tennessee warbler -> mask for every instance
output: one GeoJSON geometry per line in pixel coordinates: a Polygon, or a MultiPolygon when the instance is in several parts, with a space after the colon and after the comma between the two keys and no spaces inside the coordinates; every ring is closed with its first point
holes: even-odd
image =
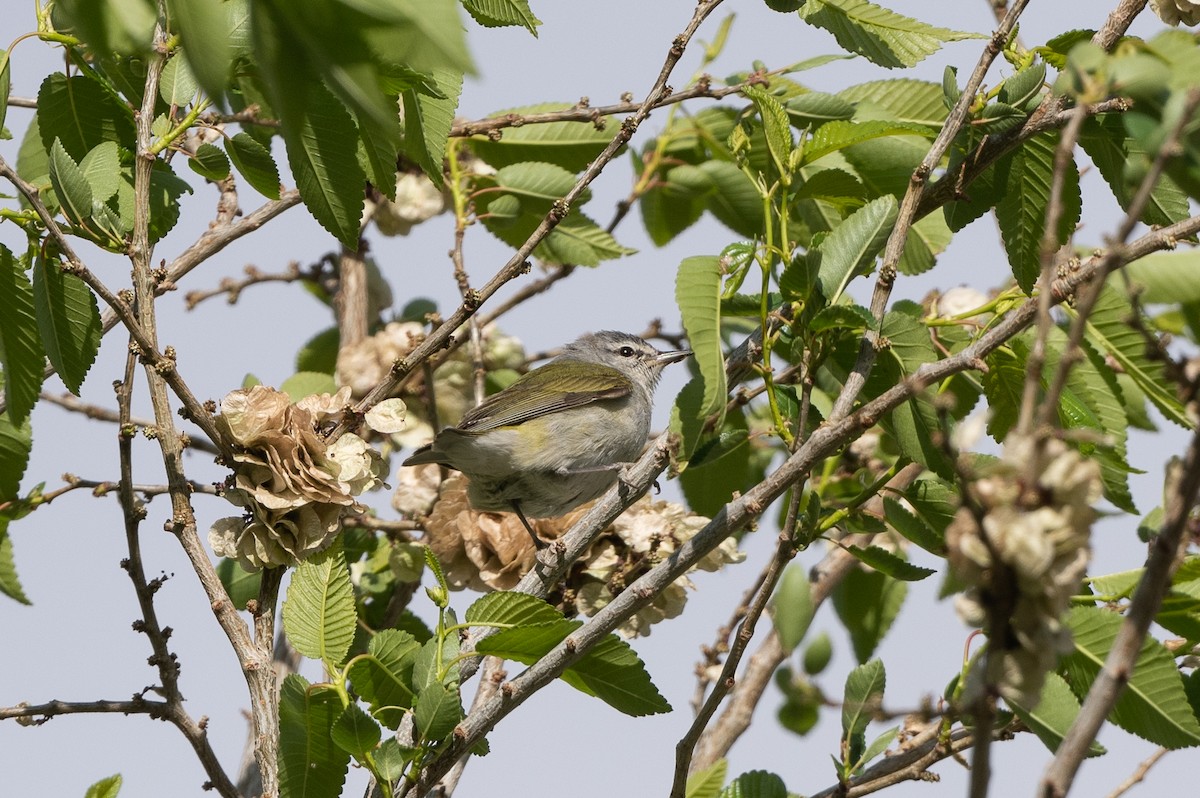
{"type": "Polygon", "coordinates": [[[586,335],[565,346],[561,355],[527,374],[465,414],[458,426],[442,429],[433,442],[416,451],[403,465],[438,463],[460,471],[469,478],[468,499],[477,511],[515,511],[539,549],[546,544],[535,535],[527,517],[557,517],[605,492],[617,479],[621,464],[631,462],[641,453],[649,433],[653,392],[664,366],[690,356],[691,350],[659,351],[639,337],[620,332],[604,331],[586,335]]]}

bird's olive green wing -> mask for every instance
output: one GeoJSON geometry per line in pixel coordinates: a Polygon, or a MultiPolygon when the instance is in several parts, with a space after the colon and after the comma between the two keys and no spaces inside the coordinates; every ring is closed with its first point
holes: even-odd
{"type": "Polygon", "coordinates": [[[563,360],[550,363],[523,376],[503,391],[493,395],[466,414],[458,426],[459,430],[470,433],[480,433],[506,426],[517,425],[541,416],[603,400],[619,398],[628,395],[633,387],[630,380],[618,370],[600,364],[563,360]]]}

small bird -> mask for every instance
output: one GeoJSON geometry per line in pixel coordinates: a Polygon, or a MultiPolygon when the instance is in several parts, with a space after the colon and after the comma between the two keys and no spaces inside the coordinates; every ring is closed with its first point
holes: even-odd
{"type": "Polygon", "coordinates": [[[617,479],[622,465],[638,458],[649,435],[653,394],[663,368],[692,354],[691,350],[659,351],[640,337],[621,332],[603,331],[585,335],[564,347],[561,355],[527,374],[465,414],[458,426],[443,429],[431,444],[422,447],[402,463],[407,466],[434,462],[457,470],[469,477],[468,500],[477,511],[515,511],[539,550],[547,544],[538,538],[527,518],[557,517],[604,493],[617,479]]]}

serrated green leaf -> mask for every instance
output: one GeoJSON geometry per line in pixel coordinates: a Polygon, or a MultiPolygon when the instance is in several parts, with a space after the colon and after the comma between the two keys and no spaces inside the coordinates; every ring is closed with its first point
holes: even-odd
{"type": "Polygon", "coordinates": [[[429,178],[439,187],[443,185],[443,160],[450,130],[462,88],[463,76],[462,71],[444,67],[432,69],[431,74],[442,97],[434,97],[411,89],[403,92],[404,124],[403,152],[418,164],[429,178]]]}
{"type": "Polygon", "coordinates": [[[886,686],[886,674],[882,660],[875,659],[860,665],[853,669],[847,677],[842,710],[842,721],[843,739],[862,734],[871,720],[875,711],[881,704],[886,686]]]}
{"type": "Polygon", "coordinates": [[[988,434],[998,442],[1002,441],[1018,420],[1023,394],[1023,387],[1026,375],[1024,349],[1019,352],[1007,347],[999,347],[984,358],[988,368],[982,375],[982,384],[990,412],[987,427],[988,434]]]}
{"type": "Polygon", "coordinates": [[[876,139],[899,136],[919,136],[931,139],[935,133],[933,129],[922,126],[885,120],[867,120],[862,122],[848,121],[834,121],[824,124],[816,130],[811,140],[805,145],[803,164],[810,164],[825,156],[852,146],[876,139]]]}
{"type": "Polygon", "coordinates": [[[93,201],[105,202],[116,194],[121,182],[120,158],[118,145],[114,142],[103,142],[89,151],[79,163],[79,167],[91,190],[93,201]]]}
{"type": "MultiPolygon", "coordinates": [[[[1052,672],[1047,674],[1038,703],[1031,707],[1024,706],[1011,699],[1005,699],[1017,716],[1043,743],[1051,752],[1055,752],[1079,713],[1080,703],[1063,678],[1056,673],[1052,672]]],[[[1106,750],[1098,743],[1093,741],[1087,753],[1088,757],[1102,755],[1106,750]]]]}
{"type": "Polygon", "coordinates": [[[65,152],[76,163],[95,147],[106,141],[112,141],[131,151],[136,149],[136,133],[131,110],[120,102],[94,79],[80,75],[69,77],[59,72],[49,75],[41,84],[38,95],[38,109],[39,131],[44,149],[49,153],[55,140],[59,139],[65,152]]]}
{"type": "Polygon", "coordinates": [[[810,333],[818,333],[836,329],[863,330],[875,327],[875,320],[868,309],[858,305],[831,305],[820,310],[813,316],[807,328],[810,333]]]}
{"type": "Polygon", "coordinates": [[[831,168],[818,170],[814,168],[802,171],[805,181],[792,191],[793,200],[810,199],[822,199],[839,207],[846,206],[858,206],[865,202],[866,196],[864,188],[857,177],[842,169],[831,168]]]}
{"type": "Polygon", "coordinates": [[[836,95],[843,99],[857,104],[856,117],[860,119],[877,118],[934,128],[939,128],[945,121],[947,110],[942,101],[942,88],[938,83],[907,78],[873,81],[849,87],[836,95]]]}
{"type": "Polygon", "coordinates": [[[331,739],[339,748],[360,759],[373,750],[383,737],[380,727],[370,716],[355,703],[350,703],[342,712],[333,723],[330,732],[331,739]]]}
{"type": "Polygon", "coordinates": [[[355,691],[370,707],[375,718],[389,728],[396,728],[403,716],[403,710],[411,707],[414,700],[413,672],[416,656],[422,645],[406,632],[397,630],[383,630],[373,636],[368,644],[367,656],[355,657],[348,670],[348,677],[355,691]]]}
{"type": "Polygon", "coordinates": [[[314,218],[343,244],[352,250],[358,249],[360,223],[363,209],[365,176],[358,162],[356,152],[357,131],[349,114],[338,100],[319,83],[309,87],[307,102],[295,124],[284,124],[283,135],[290,164],[303,202],[314,218]]]}
{"type": "Polygon", "coordinates": [[[331,736],[332,726],[343,710],[341,700],[332,688],[310,685],[300,674],[288,674],[280,687],[279,726],[279,771],[280,795],[289,798],[339,798],[351,755],[334,744],[331,736]]]}
{"type": "MultiPolygon", "coordinates": [[[[496,168],[537,161],[552,163],[574,173],[581,171],[607,146],[613,137],[613,133],[590,122],[577,122],[566,121],[506,128],[497,142],[481,135],[471,139],[471,148],[482,159],[496,168]]],[[[567,103],[545,103],[497,111],[489,116],[495,117],[513,114],[522,116],[568,110],[574,106],[567,103]]]]}
{"type": "MultiPolygon", "coordinates": [[[[28,605],[32,603],[24,591],[17,574],[12,542],[8,529],[10,521],[9,517],[0,516],[0,592],[12,599],[22,604],[28,605]]],[[[4,428],[8,423],[7,414],[0,415],[0,436],[4,434],[4,428]]],[[[0,447],[5,442],[0,437],[0,447]]],[[[0,448],[0,454],[5,454],[4,450],[0,448]]]]}
{"type": "Polygon", "coordinates": [[[114,774],[114,775],[100,780],[89,786],[85,794],[85,798],[117,798],[121,786],[123,782],[121,774],[114,774]]]}
{"type": "MultiPolygon", "coordinates": [[[[561,675],[562,680],[585,693],[599,698],[625,714],[639,716],[669,711],[669,706],[651,682],[643,664],[629,645],[614,635],[609,635],[561,675]]],[[[568,620],[552,609],[558,617],[550,621],[523,622],[520,626],[504,629],[480,641],[476,651],[528,664],[534,663],[583,624],[578,621],[568,620]]],[[[501,608],[512,614],[520,615],[532,612],[531,620],[543,617],[544,611],[530,604],[501,608]]]]}
{"type": "Polygon", "coordinates": [[[710,177],[717,189],[706,198],[706,208],[723,224],[740,235],[750,237],[760,235],[764,223],[761,199],[753,182],[735,165],[726,161],[709,160],[702,163],[698,167],[710,177]]]}
{"type": "Polygon", "coordinates": [[[875,258],[882,249],[890,233],[898,212],[898,205],[894,197],[889,195],[876,198],[851,214],[824,239],[818,247],[821,257],[818,281],[824,296],[832,303],[841,295],[853,277],[872,271],[875,258]]]}
{"type": "MultiPolygon", "coordinates": [[[[720,300],[722,275],[719,259],[711,256],[697,256],[684,259],[677,272],[675,293],[677,302],[703,385],[703,393],[699,409],[699,417],[706,418],[713,414],[718,414],[717,427],[721,425],[727,394],[725,367],[720,338],[720,300]]],[[[682,448],[683,452],[690,454],[698,441],[685,439],[682,448]]]]}
{"type": "Polygon", "coordinates": [[[856,658],[860,662],[867,662],[895,620],[907,594],[907,583],[893,579],[879,572],[869,572],[856,568],[851,570],[845,579],[835,589],[833,595],[834,606],[839,618],[849,633],[856,658]]]}
{"type": "Polygon", "coordinates": [[[159,89],[159,97],[169,106],[180,108],[185,107],[194,99],[199,87],[198,82],[193,73],[185,53],[181,51],[177,53],[168,61],[161,74],[159,89]]]}
{"type": "Polygon", "coordinates": [[[83,172],[62,146],[61,140],[55,139],[49,151],[49,167],[50,179],[65,214],[73,224],[82,225],[91,217],[93,208],[93,196],[91,188],[83,172]]]}
{"type": "Polygon", "coordinates": [[[800,128],[819,125],[829,121],[850,119],[855,114],[855,104],[842,96],[817,92],[809,92],[789,98],[783,105],[791,124],[800,128]]]}
{"type": "Polygon", "coordinates": [[[778,775],[764,771],[750,771],[740,775],[721,791],[718,798],[788,798],[788,793],[784,782],[778,775]]]}
{"type": "Polygon", "coordinates": [[[457,686],[450,686],[440,683],[433,683],[422,688],[418,694],[414,706],[414,720],[416,728],[422,739],[428,742],[439,741],[449,736],[463,716],[460,696],[457,686]]]}
{"type": "Polygon", "coordinates": [[[792,563],[785,571],[775,591],[773,621],[781,646],[786,653],[796,648],[804,638],[815,612],[807,569],[801,563],[792,563]]]}
{"type": "MultiPolygon", "coordinates": [[[[1053,175],[1055,152],[1060,138],[1056,131],[1035,136],[1009,156],[1005,173],[1004,192],[996,206],[996,214],[1009,263],[1016,281],[1027,293],[1031,292],[1040,275],[1040,250],[1053,175]]],[[[1078,171],[1072,162],[1067,166],[1062,193],[1062,212],[1057,233],[1056,247],[1066,242],[1079,220],[1082,206],[1078,171]]]]}
{"type": "Polygon", "coordinates": [[[865,0],[807,0],[799,12],[801,19],[812,25],[828,30],[844,49],[862,55],[874,63],[889,68],[913,66],[939,49],[943,42],[982,37],[978,34],[966,33],[933,26],[893,12],[865,0]]]}
{"type": "Polygon", "coordinates": [[[193,171],[209,180],[216,181],[226,180],[230,175],[231,171],[230,160],[224,151],[213,144],[205,142],[200,145],[192,157],[188,159],[188,165],[193,171]]]}
{"type": "MultiPolygon", "coordinates": [[[[1144,144],[1128,136],[1119,114],[1106,114],[1088,118],[1085,122],[1079,140],[1080,145],[1095,165],[1122,208],[1127,209],[1137,187],[1131,186],[1126,178],[1126,165],[1132,161],[1151,157],[1144,144]]],[[[1162,175],[1150,194],[1140,217],[1145,224],[1165,226],[1185,219],[1190,215],[1187,195],[1168,175],[1162,175]]]]}
{"type": "Polygon", "coordinates": [[[345,558],[339,542],[329,548],[299,563],[294,573],[282,608],[284,628],[293,647],[301,654],[322,661],[331,667],[339,665],[346,657],[354,638],[356,622],[354,595],[345,558]]]}
{"type": "Polygon", "coordinates": [[[919,581],[935,573],[936,570],[913,565],[895,554],[877,546],[869,546],[865,548],[852,545],[845,547],[848,552],[861,562],[886,575],[904,581],[919,581]]]}
{"type": "Polygon", "coordinates": [[[690,774],[685,785],[685,798],[718,798],[725,781],[728,765],[727,759],[721,758],[708,767],[690,774]]]}
{"type": "Polygon", "coordinates": [[[790,156],[794,145],[791,132],[788,113],[778,99],[761,88],[754,86],[743,87],[742,93],[752,101],[758,110],[771,158],[779,174],[783,176],[786,185],[790,181],[790,156]]]}
{"type": "Polygon", "coordinates": [[[234,166],[250,186],[269,199],[278,200],[280,196],[280,180],[278,168],[267,149],[247,133],[241,131],[225,141],[226,150],[234,166]]]}
{"type": "Polygon", "coordinates": [[[532,13],[526,0],[463,0],[463,7],[483,27],[494,27],[517,26],[523,27],[536,37],[537,33],[536,27],[543,23],[532,13]]]}
{"type": "Polygon", "coordinates": [[[236,33],[238,19],[233,8],[236,4],[215,2],[211,0],[166,0],[171,18],[183,41],[184,51],[196,80],[211,98],[220,98],[226,87],[230,67],[239,48],[236,33]]]}
{"type": "Polygon", "coordinates": [[[937,256],[944,252],[951,241],[953,234],[942,214],[931,214],[920,219],[912,226],[903,251],[897,265],[897,269],[901,274],[914,275],[925,273],[935,265],[937,256]]]}
{"type": "Polygon", "coordinates": [[[908,540],[937,556],[944,556],[946,551],[944,538],[923,519],[910,512],[894,499],[884,497],[884,516],[887,522],[891,527],[908,540]]]}
{"type": "Polygon", "coordinates": [[[1147,304],[1167,304],[1200,302],[1200,250],[1181,250],[1170,252],[1157,252],[1131,262],[1124,268],[1124,272],[1137,290],[1140,301],[1147,304]]]}
{"type": "Polygon", "coordinates": [[[1192,424],[1178,398],[1167,386],[1163,362],[1146,356],[1146,338],[1127,321],[1135,311],[1122,293],[1109,284],[1102,289],[1087,323],[1087,336],[1091,342],[1114,358],[1124,373],[1130,377],[1165,417],[1182,427],[1191,429],[1192,424]]]}
{"type": "Polygon", "coordinates": [[[21,263],[6,246],[0,243],[0,362],[3,366],[4,390],[7,406],[5,417],[17,425],[24,424],[37,399],[44,377],[43,347],[39,337],[33,289],[21,263]]]}
{"type": "Polygon", "coordinates": [[[299,372],[286,379],[278,389],[289,395],[290,402],[294,403],[306,397],[325,393],[332,394],[336,392],[337,388],[333,376],[327,373],[315,372],[299,372]]]}
{"type": "Polygon", "coordinates": [[[68,390],[78,396],[83,381],[95,360],[102,336],[102,327],[97,300],[89,287],[79,277],[63,272],[59,261],[38,257],[34,265],[32,287],[40,337],[47,357],[58,373],[68,390]]]}
{"type": "MultiPolygon", "coordinates": [[[[1200,745],[1200,723],[1191,711],[1180,674],[1170,653],[1155,639],[1148,637],[1143,642],[1128,683],[1118,699],[1110,718],[1117,725],[1133,734],[1170,749],[1200,745]]],[[[1071,610],[1067,622],[1074,638],[1074,650],[1062,662],[1061,668],[1076,695],[1085,694],[1103,666],[1124,620],[1119,615],[1097,607],[1079,606],[1071,610]]]]}
{"type": "Polygon", "coordinates": [[[465,612],[464,619],[467,624],[505,625],[522,626],[553,622],[562,617],[562,613],[540,598],[524,593],[509,591],[497,591],[485,595],[476,600],[465,612]]]}

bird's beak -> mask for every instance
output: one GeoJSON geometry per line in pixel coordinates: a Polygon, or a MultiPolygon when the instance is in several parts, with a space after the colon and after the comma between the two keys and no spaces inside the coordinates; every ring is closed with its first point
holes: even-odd
{"type": "Polygon", "coordinates": [[[654,359],[654,365],[661,367],[684,359],[692,355],[693,351],[688,349],[659,352],[654,359]]]}

